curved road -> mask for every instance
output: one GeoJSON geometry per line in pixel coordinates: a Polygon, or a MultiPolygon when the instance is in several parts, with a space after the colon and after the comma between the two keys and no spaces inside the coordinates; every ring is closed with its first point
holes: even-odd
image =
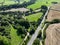
{"type": "Polygon", "coordinates": [[[45,19],[46,15],[47,16],[49,10],[49,6],[48,9],[43,18],[40,24],[33,35],[32,36],[30,40],[27,44],[28,45],[32,45],[34,41],[37,37],[38,36],[38,32],[42,29],[42,23],[44,23],[45,19]]]}

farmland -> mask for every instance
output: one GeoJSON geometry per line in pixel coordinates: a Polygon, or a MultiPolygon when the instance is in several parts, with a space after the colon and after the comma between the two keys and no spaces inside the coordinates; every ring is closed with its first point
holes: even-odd
{"type": "Polygon", "coordinates": [[[42,1],[38,0],[34,3],[36,4],[33,4],[27,7],[27,8],[31,8],[35,10],[36,9],[41,7],[41,5],[43,5],[50,6],[51,4],[51,2],[60,2],[59,0],[48,0],[50,1],[46,0],[40,0],[42,1]]]}
{"type": "MultiPolygon", "coordinates": [[[[0,0],[0,6],[3,1],[4,3],[4,5],[8,5],[17,4],[18,2],[13,1],[15,0],[5,0],[5,3],[4,0],[0,0]]],[[[21,5],[24,1],[28,2],[30,0],[21,0],[20,3],[21,5]]]]}
{"type": "Polygon", "coordinates": [[[35,13],[37,14],[33,14],[25,17],[29,22],[35,22],[33,21],[37,22],[38,20],[42,15],[42,13],[35,13]]]}
{"type": "MultiPolygon", "coordinates": [[[[41,23],[43,18],[45,14],[48,9],[48,8],[52,3],[53,2],[60,2],[59,0],[52,0],[54,1],[50,0],[49,1],[47,0],[17,0],[19,1],[16,0],[16,3],[15,0],[0,0],[0,45],[22,45],[20,44],[25,45],[27,45],[28,42],[26,41],[29,41],[33,34],[35,33],[36,29],[39,30],[37,29],[41,30],[38,28],[41,23]]],[[[41,34],[40,33],[42,32],[40,32],[38,38],[37,40],[36,38],[37,43],[35,42],[35,41],[33,42],[37,44],[36,45],[38,45],[37,42],[38,44],[39,42],[40,37],[41,39],[41,34]]],[[[41,28],[43,28],[44,24],[43,22],[41,27],[40,25],[41,28]]],[[[52,11],[51,12],[52,14],[52,11]]],[[[38,31],[37,32],[38,34],[38,31]]]]}

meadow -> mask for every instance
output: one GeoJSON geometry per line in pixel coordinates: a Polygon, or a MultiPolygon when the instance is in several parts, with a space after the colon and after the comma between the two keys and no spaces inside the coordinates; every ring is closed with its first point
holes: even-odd
{"type": "MultiPolygon", "coordinates": [[[[4,3],[4,5],[8,5],[17,4],[19,2],[15,2],[12,0],[5,0],[5,3],[4,0],[0,0],[0,6],[3,1],[4,3]]],[[[24,1],[28,2],[30,0],[21,0],[20,3],[21,5],[24,1]]]]}
{"type": "Polygon", "coordinates": [[[34,10],[41,7],[43,5],[49,6],[53,3],[50,2],[60,2],[59,0],[38,0],[34,3],[36,4],[33,4],[27,7],[28,8],[32,8],[34,10]]]}
{"type": "Polygon", "coordinates": [[[36,23],[41,16],[42,16],[42,13],[40,12],[38,13],[27,16],[24,17],[30,22],[34,22],[35,21],[36,23]]]}

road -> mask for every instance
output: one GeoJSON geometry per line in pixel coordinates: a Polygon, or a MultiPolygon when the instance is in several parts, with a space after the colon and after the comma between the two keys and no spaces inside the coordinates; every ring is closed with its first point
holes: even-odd
{"type": "Polygon", "coordinates": [[[34,41],[37,37],[39,32],[42,28],[42,23],[44,23],[45,19],[46,15],[47,16],[49,10],[49,6],[48,9],[43,18],[40,24],[33,35],[32,36],[28,43],[26,44],[28,45],[32,45],[34,41]]]}
{"type": "Polygon", "coordinates": [[[21,45],[24,43],[24,40],[25,42],[28,36],[29,36],[29,32],[27,32],[27,34],[24,39],[22,43],[18,44],[21,45]]]}

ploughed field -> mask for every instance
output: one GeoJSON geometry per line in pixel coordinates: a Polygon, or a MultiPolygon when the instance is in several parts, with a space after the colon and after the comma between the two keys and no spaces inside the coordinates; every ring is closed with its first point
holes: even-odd
{"type": "Polygon", "coordinates": [[[47,20],[49,24],[46,30],[46,34],[45,45],[60,45],[60,34],[59,36],[60,32],[60,4],[55,4],[53,5],[52,5],[47,16],[47,20]],[[52,22],[52,23],[51,24],[51,22],[52,22]]]}
{"type": "Polygon", "coordinates": [[[53,21],[55,19],[60,19],[60,5],[58,4],[54,4],[56,5],[52,5],[49,12],[47,17],[47,21],[53,21]]]}
{"type": "Polygon", "coordinates": [[[60,23],[56,23],[58,24],[53,24],[49,25],[47,29],[46,30],[46,34],[45,45],[60,45],[60,23]]]}

